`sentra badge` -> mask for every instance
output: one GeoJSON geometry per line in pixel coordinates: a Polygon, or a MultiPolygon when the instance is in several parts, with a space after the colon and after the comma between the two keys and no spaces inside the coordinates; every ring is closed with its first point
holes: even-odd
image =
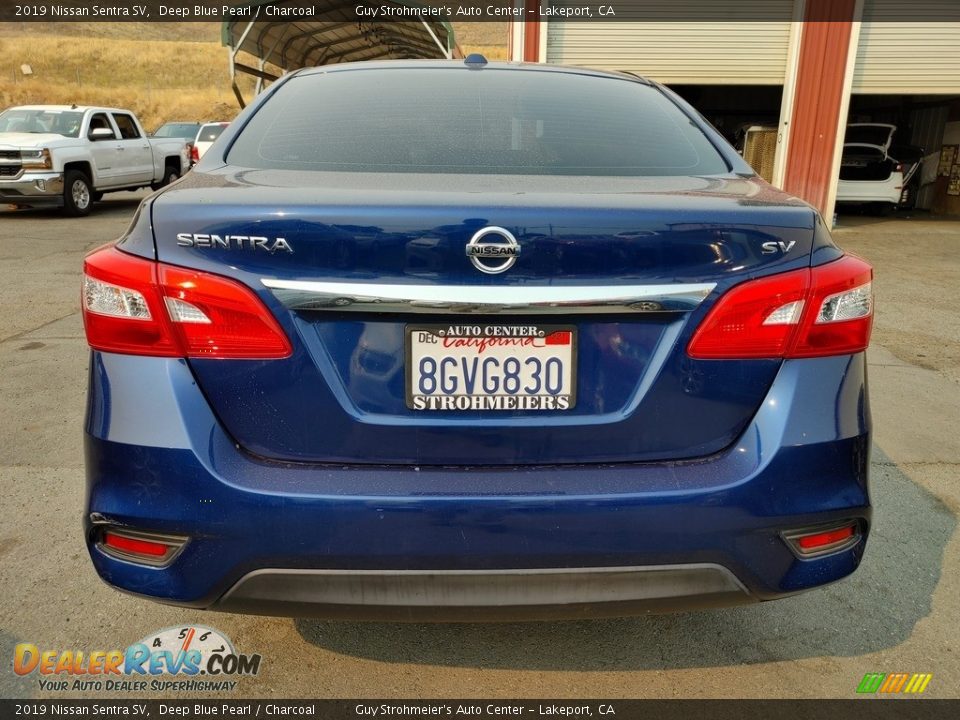
{"type": "Polygon", "coordinates": [[[293,253],[292,248],[286,239],[280,237],[270,238],[262,236],[228,235],[185,233],[177,233],[177,245],[181,247],[212,248],[231,250],[243,250],[262,251],[270,253],[282,252],[293,253]]]}

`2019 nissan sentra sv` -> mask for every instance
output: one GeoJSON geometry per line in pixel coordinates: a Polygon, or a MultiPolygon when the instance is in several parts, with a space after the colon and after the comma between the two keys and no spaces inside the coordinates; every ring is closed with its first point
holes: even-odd
{"type": "Polygon", "coordinates": [[[427,620],[599,616],[768,600],[830,583],[854,571],[862,558],[871,518],[868,484],[870,426],[865,357],[872,323],[871,267],[836,247],[816,210],[764,183],[700,116],[668,89],[633,76],[554,67],[496,64],[470,57],[467,62],[374,62],[307,69],[282,78],[235,120],[189,176],[145,200],[124,236],[85,258],[82,301],[91,356],[86,427],[86,535],[95,569],[111,586],[166,603],[252,613],[427,620]]]}

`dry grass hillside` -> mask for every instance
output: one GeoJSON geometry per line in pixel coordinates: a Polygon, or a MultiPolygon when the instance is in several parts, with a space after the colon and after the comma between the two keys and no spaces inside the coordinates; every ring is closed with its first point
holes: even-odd
{"type": "MultiPolygon", "coordinates": [[[[76,103],[126,107],[135,111],[149,130],[169,120],[230,119],[239,110],[229,86],[226,52],[219,42],[219,25],[209,23],[0,23],[0,108],[29,103],[64,104],[76,103]],[[19,68],[28,63],[34,74],[25,77],[19,68]]],[[[506,23],[463,23],[455,25],[458,39],[465,50],[485,53],[491,59],[506,58],[506,23]]],[[[245,77],[245,95],[249,97],[254,82],[245,77]]]]}
{"type": "Polygon", "coordinates": [[[220,23],[216,22],[31,22],[9,22],[0,24],[0,38],[7,36],[38,35],[46,35],[124,39],[159,40],[175,40],[193,42],[220,42],[220,23]]]}

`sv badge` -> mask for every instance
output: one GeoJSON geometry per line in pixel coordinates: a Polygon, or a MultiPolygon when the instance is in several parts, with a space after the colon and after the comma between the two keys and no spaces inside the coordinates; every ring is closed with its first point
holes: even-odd
{"type": "Polygon", "coordinates": [[[780,252],[785,253],[789,252],[795,245],[797,241],[796,240],[786,241],[768,241],[761,244],[762,254],[772,254],[780,252]]]}

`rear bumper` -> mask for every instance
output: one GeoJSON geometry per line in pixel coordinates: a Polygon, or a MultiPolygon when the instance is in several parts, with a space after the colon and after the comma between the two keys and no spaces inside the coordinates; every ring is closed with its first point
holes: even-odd
{"type": "Polygon", "coordinates": [[[864,355],[785,361],[761,409],[733,447],[707,459],[677,463],[466,468],[304,465],[261,461],[237,449],[216,420],[184,361],[93,353],[86,432],[88,491],[86,526],[89,552],[100,577],[121,590],[171,604],[256,613],[349,618],[428,619],[516,619],[620,615],[773,599],[839,580],[857,569],[864,550],[871,516],[868,492],[869,419],[864,355]],[[98,544],[101,523],[190,538],[169,566],[150,567],[110,556],[98,544]],[[783,532],[846,520],[859,522],[857,543],[821,557],[799,558],[783,539],[783,532]]]}
{"type": "Polygon", "coordinates": [[[842,180],[838,181],[837,202],[854,204],[869,203],[887,203],[899,206],[901,199],[903,180],[902,174],[898,172],[891,175],[888,179],[879,181],[848,181],[842,180]]]}
{"type": "Polygon", "coordinates": [[[8,180],[0,179],[0,204],[49,205],[63,205],[63,173],[29,173],[25,172],[14,180],[8,180]]]}
{"type": "Polygon", "coordinates": [[[708,564],[692,564],[675,566],[477,570],[399,571],[262,569],[246,574],[216,604],[214,609],[243,613],[308,617],[418,621],[526,620],[537,619],[615,616],[734,605],[754,601],[747,590],[726,567],[708,564]]]}

